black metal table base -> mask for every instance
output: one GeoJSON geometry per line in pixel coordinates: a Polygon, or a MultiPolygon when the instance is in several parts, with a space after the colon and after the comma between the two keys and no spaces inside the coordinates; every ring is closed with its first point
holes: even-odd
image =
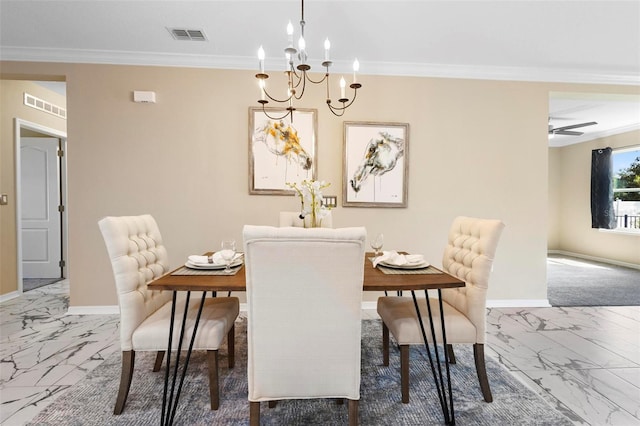
{"type": "MultiPolygon", "coordinates": [[[[173,291],[172,307],[167,350],[166,355],[166,364],[161,421],[161,426],[173,425],[181,392],[192,351],[199,322],[204,305],[207,292],[203,292],[186,356],[179,381],[176,389],[176,384],[179,371],[179,366],[191,292],[187,291],[175,364],[171,381],[171,388],[169,392],[169,378],[171,370],[171,358],[177,299],[177,291],[173,291]]],[[[427,291],[425,289],[425,295],[429,319],[429,323],[438,371],[436,370],[416,297],[413,289],[411,292],[426,350],[445,421],[446,425],[455,425],[454,407],[451,383],[448,351],[446,349],[447,345],[441,289],[437,289],[443,340],[443,351],[446,370],[446,385],[443,377],[440,357],[436,342],[437,342],[432,312],[427,291]]]]}
{"type": "Polygon", "coordinates": [[[167,426],[172,425],[174,421],[180,395],[194,344],[197,330],[204,304],[207,292],[203,292],[197,315],[195,321],[193,331],[187,351],[185,361],[180,379],[176,389],[176,383],[179,371],[179,367],[183,341],[187,320],[189,304],[191,292],[187,291],[184,310],[175,362],[173,369],[173,375],[171,381],[171,388],[169,392],[169,379],[171,368],[171,358],[176,309],[177,299],[177,291],[173,291],[172,307],[167,350],[166,355],[166,367],[165,374],[161,420],[161,426],[167,426]]]}
{"type": "Polygon", "coordinates": [[[439,354],[431,306],[430,306],[428,293],[425,289],[425,296],[427,308],[429,316],[430,329],[438,371],[436,372],[427,337],[423,321],[420,312],[417,299],[413,290],[411,292],[426,350],[434,380],[437,390],[439,399],[446,425],[455,425],[454,407],[451,383],[449,360],[449,356],[447,346],[444,315],[441,289],[437,289],[443,340],[443,354],[446,371],[446,385],[442,373],[442,365],[439,354]]]}

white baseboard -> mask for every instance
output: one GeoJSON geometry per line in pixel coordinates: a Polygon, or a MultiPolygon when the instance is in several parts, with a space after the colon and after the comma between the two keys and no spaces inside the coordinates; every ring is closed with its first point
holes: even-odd
{"type": "Polygon", "coordinates": [[[107,305],[105,306],[70,306],[66,314],[67,315],[120,315],[119,307],[116,305],[107,305]]]}
{"type": "Polygon", "coordinates": [[[362,309],[365,310],[377,310],[377,301],[363,301],[362,304],[362,309]]]}
{"type": "Polygon", "coordinates": [[[548,250],[548,254],[554,254],[567,256],[589,260],[597,262],[611,264],[624,267],[640,270],[640,264],[629,263],[610,259],[593,256],[576,253],[566,251],[562,250],[548,250]]]}
{"type": "Polygon", "coordinates": [[[0,296],[0,303],[14,299],[20,296],[22,294],[21,293],[17,291],[15,291],[1,295],[0,296]]]}
{"type": "MultiPolygon", "coordinates": [[[[504,300],[487,300],[487,307],[551,307],[547,299],[535,299],[531,300],[515,299],[506,299],[504,300]]],[[[111,306],[76,306],[68,308],[67,315],[119,315],[119,309],[117,305],[113,305],[111,306]]],[[[363,301],[361,306],[363,310],[377,310],[377,301],[363,301]]],[[[240,303],[240,312],[247,312],[247,303],[240,303]]]]}
{"type": "Polygon", "coordinates": [[[493,300],[487,300],[486,305],[489,308],[503,308],[516,307],[518,308],[523,307],[527,308],[532,307],[552,307],[547,299],[497,299],[493,300]]]}
{"type": "MultiPolygon", "coordinates": [[[[547,299],[499,299],[497,300],[487,300],[487,307],[492,308],[521,307],[552,307],[547,299]]],[[[362,303],[362,310],[377,310],[377,301],[367,301],[362,303]]]]}

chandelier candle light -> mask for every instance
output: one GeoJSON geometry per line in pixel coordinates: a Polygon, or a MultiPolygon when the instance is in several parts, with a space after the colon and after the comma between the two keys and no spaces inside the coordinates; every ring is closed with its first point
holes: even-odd
{"type": "Polygon", "coordinates": [[[288,46],[284,49],[286,60],[286,66],[285,73],[287,77],[287,97],[283,99],[274,98],[266,89],[266,80],[270,77],[265,71],[265,51],[261,45],[258,51],[259,71],[256,75],[260,90],[260,102],[265,115],[277,121],[290,115],[292,122],[294,109],[293,100],[300,100],[303,96],[307,82],[315,84],[326,83],[326,103],[331,112],[337,116],[342,116],[347,108],[353,104],[357,94],[357,90],[363,86],[357,82],[356,74],[359,70],[359,63],[357,59],[353,62],[353,81],[349,86],[353,91],[353,99],[346,98],[346,82],[343,76],[339,81],[340,95],[339,101],[343,106],[334,106],[331,99],[329,85],[329,68],[332,64],[330,57],[330,42],[328,38],[324,41],[324,60],[321,65],[326,69],[323,79],[317,80],[312,80],[308,73],[312,67],[306,62],[308,58],[304,36],[304,0],[302,0],[300,28],[301,26],[301,35],[298,41],[298,50],[293,45],[293,26],[290,21],[287,26],[288,46]],[[274,117],[268,114],[265,106],[270,100],[279,104],[287,104],[286,113],[280,117],[274,117]],[[295,65],[296,56],[299,63],[295,65]]]}

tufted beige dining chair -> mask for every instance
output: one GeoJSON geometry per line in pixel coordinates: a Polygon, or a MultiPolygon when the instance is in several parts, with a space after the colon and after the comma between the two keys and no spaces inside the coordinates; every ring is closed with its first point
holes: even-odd
{"type": "MultiPolygon", "coordinates": [[[[473,344],[473,349],[476,369],[484,401],[489,402],[493,400],[485,368],[484,349],[486,326],[486,295],[495,252],[504,224],[498,220],[489,220],[466,217],[456,217],[452,223],[443,257],[443,270],[467,283],[465,287],[442,290],[443,307],[445,322],[448,354],[451,364],[456,363],[452,344],[473,344]]],[[[406,297],[389,296],[378,298],[377,310],[383,322],[383,365],[389,365],[389,331],[392,334],[400,348],[401,362],[401,386],[403,403],[409,403],[409,345],[424,344],[413,300],[406,297]]],[[[440,312],[437,300],[429,298],[429,303],[433,313],[437,339],[441,342],[440,312]]],[[[429,327],[429,318],[425,297],[418,301],[425,328],[429,327]]],[[[431,336],[427,332],[427,337],[430,342],[431,336]]]]}
{"type": "Polygon", "coordinates": [[[271,407],[277,400],[328,398],[348,399],[349,425],[357,425],[360,391],[361,349],[361,305],[363,286],[366,231],[363,227],[335,229],[252,226],[246,225],[243,230],[246,272],[248,319],[248,399],[250,403],[250,426],[260,425],[260,403],[268,400],[271,407]]]}
{"type": "MultiPolygon", "coordinates": [[[[304,227],[303,219],[300,219],[300,212],[282,211],[284,212],[280,212],[279,219],[279,227],[304,227]]],[[[323,228],[332,228],[332,212],[328,210],[328,215],[322,219],[321,226],[323,228]]]]}
{"type": "MultiPolygon", "coordinates": [[[[124,408],[131,383],[136,351],[158,351],[153,371],[160,369],[168,341],[172,302],[172,293],[168,291],[150,291],[146,284],[169,271],[168,255],[156,222],[151,215],[106,217],[98,222],[110,258],[117,291],[120,314],[120,339],[122,354],[122,369],[120,383],[114,414],[120,414],[124,408]]],[[[234,366],[234,322],[239,312],[239,300],[235,297],[207,298],[202,312],[193,349],[207,351],[211,409],[217,409],[219,405],[218,376],[218,351],[226,335],[227,341],[229,368],[234,366]]],[[[177,303],[172,350],[177,350],[185,303],[177,303]]],[[[184,341],[191,337],[199,301],[190,301],[184,341]]],[[[187,348],[188,342],[181,346],[187,348]]]]}

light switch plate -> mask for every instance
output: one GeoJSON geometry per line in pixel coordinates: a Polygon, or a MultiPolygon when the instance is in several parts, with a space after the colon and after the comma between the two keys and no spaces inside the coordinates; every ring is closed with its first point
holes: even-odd
{"type": "Polygon", "coordinates": [[[8,203],[8,198],[7,194],[1,194],[0,197],[0,205],[7,205],[8,203]]]}
{"type": "Polygon", "coordinates": [[[326,207],[333,208],[337,207],[337,196],[328,195],[323,197],[323,205],[326,207]]]}

